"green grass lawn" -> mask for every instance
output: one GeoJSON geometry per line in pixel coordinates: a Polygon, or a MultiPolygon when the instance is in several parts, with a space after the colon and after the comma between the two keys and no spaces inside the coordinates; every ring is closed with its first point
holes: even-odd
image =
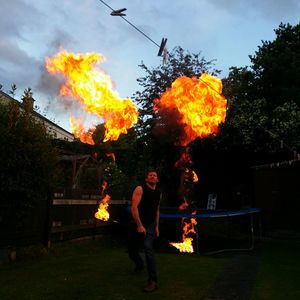
{"type": "Polygon", "coordinates": [[[142,289],[146,282],[147,278],[146,272],[137,275],[132,272],[133,266],[128,258],[123,244],[105,237],[96,241],[68,242],[54,245],[48,254],[36,259],[28,259],[6,264],[0,266],[0,300],[33,299],[39,300],[44,299],[73,299],[117,299],[123,300],[148,299],[199,299],[208,289],[228,258],[210,257],[194,254],[184,254],[158,249],[157,256],[159,272],[159,289],[153,294],[145,294],[142,289]]]}
{"type": "MultiPolygon", "coordinates": [[[[151,294],[143,293],[142,288],[146,282],[147,276],[146,271],[137,275],[132,272],[133,267],[126,253],[124,243],[117,239],[106,236],[94,241],[66,242],[53,245],[48,253],[34,258],[24,258],[12,263],[6,263],[0,266],[0,300],[20,300],[25,299],[40,300],[97,299],[120,300],[151,299],[180,299],[199,300],[206,294],[225,265],[240,252],[226,253],[210,256],[195,254],[182,254],[166,247],[157,249],[157,256],[159,272],[159,289],[151,294]]],[[[278,241],[274,240],[262,245],[261,256],[261,261],[252,295],[252,300],[281,300],[300,300],[300,241],[278,241]]]]}
{"type": "Polygon", "coordinates": [[[296,300],[300,299],[300,241],[285,240],[287,241],[274,240],[274,241],[267,243],[264,247],[261,260],[261,266],[258,272],[256,283],[253,293],[253,300],[296,300]]]}

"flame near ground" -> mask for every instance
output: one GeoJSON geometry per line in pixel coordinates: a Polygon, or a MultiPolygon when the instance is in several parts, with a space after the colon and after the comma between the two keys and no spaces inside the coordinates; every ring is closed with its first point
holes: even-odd
{"type": "MultiPolygon", "coordinates": [[[[183,229],[182,242],[177,243],[173,242],[168,243],[173,246],[179,250],[181,252],[193,253],[194,251],[192,243],[194,239],[189,236],[191,234],[197,234],[195,230],[195,227],[197,224],[196,218],[191,218],[189,221],[183,220],[183,229]]],[[[196,214],[196,212],[191,213],[194,214],[196,214]]]]}
{"type": "Polygon", "coordinates": [[[106,195],[101,201],[98,208],[97,212],[95,214],[95,218],[100,220],[107,221],[109,220],[110,215],[108,211],[108,209],[110,197],[109,195],[106,195]]]}

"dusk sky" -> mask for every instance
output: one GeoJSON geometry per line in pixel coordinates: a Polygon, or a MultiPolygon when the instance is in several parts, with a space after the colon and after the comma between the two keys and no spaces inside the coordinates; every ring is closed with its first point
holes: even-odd
{"type": "MultiPolygon", "coordinates": [[[[0,82],[4,92],[8,91],[12,83],[16,83],[18,90],[15,98],[19,100],[25,88],[31,87],[38,106],[43,110],[47,107],[47,116],[65,129],[70,130],[68,119],[68,108],[57,95],[57,80],[45,71],[45,57],[55,55],[61,46],[69,52],[81,53],[92,52],[100,53],[106,57],[106,61],[98,67],[104,70],[114,81],[116,90],[122,98],[131,97],[139,88],[136,79],[145,75],[138,66],[142,61],[149,67],[157,67],[161,62],[161,58],[157,56],[158,47],[119,17],[110,16],[111,10],[98,0],[0,0],[1,15],[0,20],[0,82]]],[[[249,55],[253,55],[263,40],[272,40],[276,37],[274,31],[281,22],[295,25],[300,22],[300,0],[174,0],[170,1],[158,0],[106,0],[105,2],[114,9],[127,8],[126,18],[159,45],[163,37],[168,39],[167,47],[170,52],[177,45],[192,53],[202,53],[206,60],[216,59],[215,67],[222,70],[221,78],[228,74],[229,67],[233,66],[242,67],[250,64],[249,55]]]]}

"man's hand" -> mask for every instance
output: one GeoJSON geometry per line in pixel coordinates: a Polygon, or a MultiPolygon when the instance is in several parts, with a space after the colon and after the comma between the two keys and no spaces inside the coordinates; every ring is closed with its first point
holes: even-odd
{"type": "Polygon", "coordinates": [[[137,229],[138,233],[141,233],[146,235],[146,230],[144,226],[142,225],[138,226],[137,229]]]}

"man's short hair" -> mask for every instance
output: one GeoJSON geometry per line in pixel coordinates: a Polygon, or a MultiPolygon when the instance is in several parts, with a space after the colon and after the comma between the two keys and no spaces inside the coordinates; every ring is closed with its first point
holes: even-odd
{"type": "Polygon", "coordinates": [[[147,177],[149,173],[156,172],[154,173],[158,174],[156,169],[152,168],[149,168],[146,173],[146,177],[147,177]]]}

